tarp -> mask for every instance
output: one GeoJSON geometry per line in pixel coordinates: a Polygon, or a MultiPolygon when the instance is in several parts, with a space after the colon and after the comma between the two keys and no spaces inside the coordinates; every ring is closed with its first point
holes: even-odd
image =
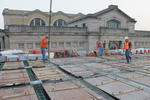
{"type": "Polygon", "coordinates": [[[21,50],[17,50],[15,49],[13,50],[8,50],[2,51],[0,52],[3,56],[8,55],[23,54],[25,54],[25,52],[21,50]]]}

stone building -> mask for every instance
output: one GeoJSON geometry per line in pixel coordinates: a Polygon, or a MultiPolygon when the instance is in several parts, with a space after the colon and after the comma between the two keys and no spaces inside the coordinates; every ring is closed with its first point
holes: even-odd
{"type": "Polygon", "coordinates": [[[4,30],[0,29],[0,51],[3,50],[10,48],[9,47],[9,42],[8,37],[5,33],[4,30]]]}
{"type": "MultiPolygon", "coordinates": [[[[101,11],[97,12],[93,14],[89,14],[85,15],[81,13],[75,14],[71,14],[65,13],[60,11],[52,14],[51,33],[50,31],[51,37],[50,36],[51,44],[51,49],[55,49],[59,50],[66,49],[76,48],[79,50],[94,50],[96,46],[96,41],[100,40],[104,42],[106,48],[114,49],[118,49],[122,48],[124,42],[124,38],[125,36],[129,36],[130,40],[132,40],[133,48],[139,48],[141,47],[150,48],[150,31],[143,31],[135,30],[135,25],[136,21],[118,8],[118,6],[114,5],[110,5],[109,7],[101,11]]],[[[49,15],[47,12],[43,12],[39,10],[30,11],[18,10],[4,9],[3,13],[4,19],[4,26],[9,37],[10,48],[13,49],[40,49],[40,39],[45,35],[49,33],[48,20],[49,15]]]]}

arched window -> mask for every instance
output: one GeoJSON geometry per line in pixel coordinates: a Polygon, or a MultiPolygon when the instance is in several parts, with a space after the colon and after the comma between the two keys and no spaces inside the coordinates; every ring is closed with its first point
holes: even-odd
{"type": "Polygon", "coordinates": [[[116,29],[120,28],[121,25],[119,21],[115,20],[111,20],[107,22],[107,26],[108,28],[112,28],[116,29]]]}
{"type": "Polygon", "coordinates": [[[34,18],[32,21],[31,19],[30,26],[45,26],[46,25],[44,21],[45,20],[43,20],[40,18],[34,18]]]}
{"type": "Polygon", "coordinates": [[[66,21],[63,20],[63,19],[59,19],[55,21],[53,25],[53,26],[57,27],[58,26],[65,26],[66,25],[66,21]]]}

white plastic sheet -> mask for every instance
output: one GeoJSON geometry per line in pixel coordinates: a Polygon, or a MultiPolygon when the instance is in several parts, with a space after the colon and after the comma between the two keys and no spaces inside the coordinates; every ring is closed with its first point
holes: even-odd
{"type": "Polygon", "coordinates": [[[3,55],[7,55],[20,54],[24,54],[25,52],[21,50],[15,50],[17,49],[13,50],[9,50],[1,51],[0,53],[3,55]]]}

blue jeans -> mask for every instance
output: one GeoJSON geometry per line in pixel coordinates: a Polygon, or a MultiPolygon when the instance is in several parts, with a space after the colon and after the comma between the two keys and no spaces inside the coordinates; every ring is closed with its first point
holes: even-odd
{"type": "Polygon", "coordinates": [[[126,49],[125,54],[127,62],[128,63],[129,63],[129,59],[131,59],[130,52],[131,51],[127,50],[126,49]]]}
{"type": "Polygon", "coordinates": [[[103,51],[104,47],[99,47],[99,56],[103,56],[103,51]]]}
{"type": "Polygon", "coordinates": [[[43,62],[47,61],[46,60],[45,54],[46,52],[46,48],[42,47],[41,46],[42,58],[43,62]]]}

